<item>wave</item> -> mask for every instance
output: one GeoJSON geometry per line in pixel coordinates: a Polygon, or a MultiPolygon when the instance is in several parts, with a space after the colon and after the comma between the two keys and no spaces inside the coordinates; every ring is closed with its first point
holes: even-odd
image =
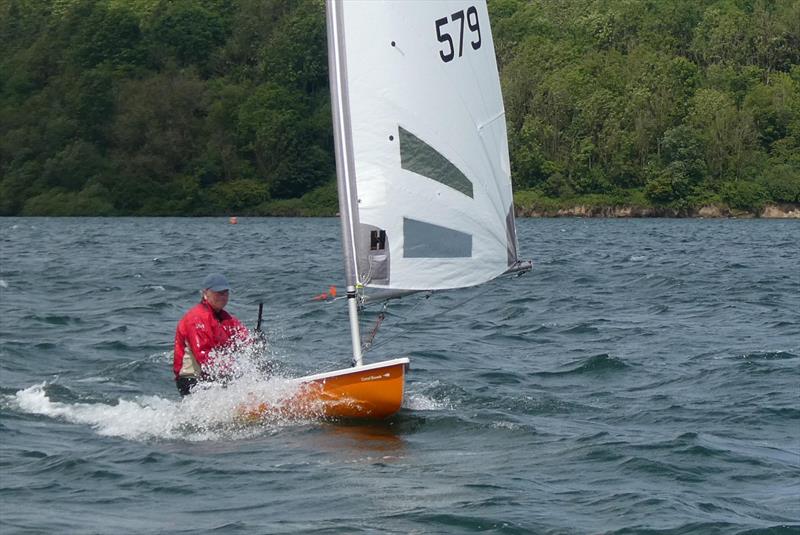
{"type": "Polygon", "coordinates": [[[625,370],[632,367],[621,359],[605,353],[602,353],[579,361],[566,370],[554,372],[539,372],[534,375],[543,376],[559,376],[577,374],[603,374],[625,370]]]}
{"type": "Polygon", "coordinates": [[[749,362],[783,360],[797,359],[799,356],[788,351],[755,351],[738,355],[732,358],[749,362]]]}
{"type": "Polygon", "coordinates": [[[458,406],[465,395],[464,391],[456,387],[445,384],[437,380],[426,384],[420,383],[408,386],[403,404],[403,408],[416,411],[429,411],[452,410],[458,406]]]}
{"type": "Polygon", "coordinates": [[[45,315],[27,315],[22,318],[24,322],[38,322],[50,325],[55,325],[64,326],[66,325],[81,324],[85,322],[81,317],[66,315],[49,314],[45,315]]]}
{"type": "Polygon", "coordinates": [[[590,323],[585,322],[574,326],[560,331],[560,334],[599,334],[599,328],[595,327],[590,323]]]}
{"type": "Polygon", "coordinates": [[[773,525],[748,529],[741,529],[741,524],[725,522],[693,522],[666,529],[642,529],[638,527],[621,529],[607,532],[608,535],[632,535],[636,534],[651,535],[687,535],[691,534],[724,535],[797,535],[800,531],[800,524],[788,525],[789,524],[773,525]]]}

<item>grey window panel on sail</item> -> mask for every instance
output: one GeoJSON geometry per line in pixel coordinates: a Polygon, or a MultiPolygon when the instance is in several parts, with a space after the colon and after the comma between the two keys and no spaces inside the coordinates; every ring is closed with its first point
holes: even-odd
{"type": "Polygon", "coordinates": [[[472,235],[445,227],[408,218],[404,218],[403,223],[404,238],[403,243],[403,257],[408,258],[456,258],[472,256],[472,235]]]}
{"type": "Polygon", "coordinates": [[[473,184],[456,166],[435,149],[402,127],[399,127],[399,144],[402,168],[443,184],[473,198],[473,184]]]}

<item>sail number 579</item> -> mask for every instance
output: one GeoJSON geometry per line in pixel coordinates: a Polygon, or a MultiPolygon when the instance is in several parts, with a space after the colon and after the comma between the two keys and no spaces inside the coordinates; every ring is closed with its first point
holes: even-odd
{"type": "Polygon", "coordinates": [[[466,11],[462,10],[452,14],[450,17],[444,17],[435,21],[437,40],[445,46],[439,52],[442,61],[446,63],[452,61],[456,56],[457,51],[458,57],[462,57],[464,52],[465,24],[472,34],[467,37],[473,50],[478,50],[481,45],[481,36],[477,9],[472,5],[466,11]]]}

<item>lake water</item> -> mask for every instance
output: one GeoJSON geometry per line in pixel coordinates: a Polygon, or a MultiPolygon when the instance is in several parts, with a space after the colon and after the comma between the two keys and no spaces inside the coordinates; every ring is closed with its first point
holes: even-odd
{"type": "MultiPolygon", "coordinates": [[[[532,273],[468,289],[392,302],[367,362],[408,355],[412,361],[403,410],[389,421],[364,424],[285,419],[242,425],[231,408],[257,386],[265,394],[282,392],[289,377],[346,366],[350,360],[345,301],[313,302],[311,297],[343,282],[338,219],[222,219],[52,219],[0,218],[0,533],[16,533],[603,533],[800,534],[800,222],[772,220],[519,219],[520,251],[535,263],[532,273]],[[200,281],[210,271],[226,272],[234,287],[228,309],[252,327],[263,300],[269,348],[240,355],[245,377],[229,386],[201,392],[181,403],[171,376],[171,347],[176,321],[197,300],[200,281]]],[[[369,332],[375,317],[368,311],[361,326],[369,332]]]]}

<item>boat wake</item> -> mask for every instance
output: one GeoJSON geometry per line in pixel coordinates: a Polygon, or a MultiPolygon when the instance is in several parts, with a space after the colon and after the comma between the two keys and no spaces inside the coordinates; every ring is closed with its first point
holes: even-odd
{"type": "MultiPolygon", "coordinates": [[[[136,395],[126,398],[113,399],[84,395],[58,380],[46,381],[4,396],[2,405],[18,411],[91,427],[97,434],[139,441],[166,440],[204,441],[244,439],[273,432],[285,427],[302,425],[331,419],[331,407],[340,408],[348,403],[347,397],[334,400],[318,399],[313,389],[294,378],[297,372],[287,368],[265,343],[256,341],[217,355],[216,364],[207,368],[208,374],[218,380],[198,383],[190,395],[182,399],[177,396],[136,395]]],[[[449,410],[453,403],[434,385],[421,385],[407,392],[402,407],[407,410],[422,411],[449,410]]],[[[129,381],[131,371],[151,366],[153,357],[146,361],[136,361],[104,370],[102,375],[104,382],[129,381]]],[[[94,376],[77,379],[81,382],[93,382],[94,376]]],[[[167,360],[168,354],[157,354],[158,361],[167,360]]]]}
{"type": "MultiPolygon", "coordinates": [[[[211,383],[198,385],[193,394],[182,399],[169,399],[155,395],[121,399],[111,403],[57,401],[52,398],[63,397],[65,388],[55,383],[44,382],[29,387],[7,396],[4,404],[19,411],[91,427],[98,435],[124,438],[137,441],[168,440],[182,440],[194,442],[251,438],[292,426],[304,425],[324,419],[321,406],[317,415],[308,406],[296,407],[291,402],[301,386],[295,381],[284,377],[273,377],[268,379],[240,379],[223,386],[211,383]],[[274,409],[254,418],[248,408],[266,403],[274,409]]],[[[453,403],[448,399],[438,399],[423,392],[412,392],[406,396],[403,409],[415,411],[436,411],[453,409],[453,403]]]]}
{"type": "MultiPolygon", "coordinates": [[[[325,419],[321,405],[317,414],[309,405],[298,406],[292,401],[302,386],[289,377],[245,377],[234,380],[223,386],[215,383],[199,384],[190,396],[182,399],[170,399],[156,395],[140,396],[108,403],[71,401],[78,398],[68,388],[55,382],[42,382],[6,396],[3,405],[18,411],[91,427],[98,435],[124,438],[137,441],[166,440],[182,440],[194,442],[250,438],[279,430],[288,426],[304,425],[325,419]],[[250,409],[265,404],[273,409],[259,414],[255,419],[250,409]],[[70,401],[57,401],[66,398],[70,401]]],[[[420,388],[407,392],[402,409],[414,411],[431,411],[452,410],[454,403],[449,398],[433,393],[423,385],[416,385],[420,388]]]]}
{"type": "Polygon", "coordinates": [[[224,386],[213,384],[198,385],[193,394],[181,400],[169,399],[158,396],[140,396],[133,399],[120,399],[113,403],[86,403],[53,401],[51,394],[56,385],[46,382],[29,387],[7,397],[7,404],[28,414],[36,414],[92,427],[99,435],[120,437],[132,440],[172,440],[205,441],[246,438],[263,434],[287,425],[305,424],[310,419],[307,408],[295,417],[290,408],[272,412],[257,420],[242,416],[246,408],[256,402],[281,407],[284,400],[291,398],[297,388],[297,384],[286,378],[273,377],[265,380],[236,380],[224,386]]]}
{"type": "MultiPolygon", "coordinates": [[[[41,415],[91,427],[100,435],[121,437],[132,440],[172,440],[207,441],[253,437],[287,425],[302,424],[317,416],[312,407],[302,407],[302,413],[289,403],[299,388],[262,340],[254,340],[216,356],[217,365],[208,367],[210,376],[221,380],[196,384],[191,395],[181,399],[176,396],[142,395],[110,401],[87,399],[60,382],[48,381],[31,386],[6,397],[6,404],[25,413],[41,415]],[[247,415],[249,407],[266,404],[274,409],[256,418],[247,415]]],[[[142,360],[103,370],[104,381],[116,382],[130,379],[130,372],[142,368],[142,360]]],[[[93,377],[78,380],[92,382],[93,377]]],[[[152,356],[145,366],[151,366],[152,356]]],[[[166,354],[157,354],[159,360],[166,354]]]]}
{"type": "Polygon", "coordinates": [[[453,411],[458,404],[458,402],[451,399],[455,397],[451,387],[437,380],[429,383],[416,383],[407,390],[403,404],[403,408],[416,411],[453,411]]]}

